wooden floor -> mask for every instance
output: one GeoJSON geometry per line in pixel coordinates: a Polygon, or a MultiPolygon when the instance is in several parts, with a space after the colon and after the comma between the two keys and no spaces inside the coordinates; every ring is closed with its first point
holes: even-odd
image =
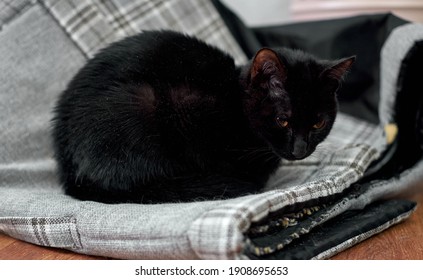
{"type": "Polygon", "coordinates": [[[356,259],[373,260],[423,260],[423,182],[418,186],[417,193],[411,194],[403,198],[418,202],[418,208],[408,219],[401,223],[390,228],[385,231],[370,238],[340,253],[332,258],[338,260],[352,260],[356,259]]]}
{"type": "MultiPolygon", "coordinates": [[[[378,259],[382,260],[391,259],[406,259],[423,260],[423,182],[415,188],[414,193],[406,195],[405,198],[418,202],[419,206],[409,219],[377,235],[370,238],[347,250],[331,258],[336,260],[371,259],[378,259]]],[[[17,240],[0,233],[0,260],[32,260],[36,259],[41,260],[82,260],[105,259],[103,258],[77,254],[64,250],[41,247],[17,240]]]]}

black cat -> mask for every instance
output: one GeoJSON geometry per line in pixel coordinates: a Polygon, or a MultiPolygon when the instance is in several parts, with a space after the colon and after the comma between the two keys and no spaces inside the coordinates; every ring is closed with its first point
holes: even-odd
{"type": "Polygon", "coordinates": [[[336,61],[323,61],[303,52],[286,49],[260,49],[248,65],[237,69],[232,58],[221,51],[194,38],[170,31],[147,31],[113,44],[101,51],[83,67],[70,83],[59,99],[53,121],[53,136],[60,177],[66,193],[79,199],[113,203],[129,202],[144,203],[172,202],[235,197],[259,191],[283,158],[295,161],[309,156],[328,134],[333,124],[337,111],[336,92],[342,77],[354,62],[354,57],[336,61]]]}

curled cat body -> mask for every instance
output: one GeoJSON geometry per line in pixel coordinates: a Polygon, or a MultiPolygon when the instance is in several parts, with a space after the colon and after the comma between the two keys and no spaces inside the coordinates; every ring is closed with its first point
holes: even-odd
{"type": "Polygon", "coordinates": [[[336,117],[337,109],[336,92],[344,75],[352,65],[354,56],[334,61],[321,60],[299,50],[262,48],[246,66],[237,67],[229,55],[193,37],[170,31],[145,31],[139,34],[114,43],[102,50],[79,71],[59,98],[54,113],[52,134],[60,179],[66,194],[82,200],[91,200],[109,203],[157,203],[229,198],[259,192],[268,178],[279,165],[281,159],[300,160],[310,155],[329,133],[336,117]]]}

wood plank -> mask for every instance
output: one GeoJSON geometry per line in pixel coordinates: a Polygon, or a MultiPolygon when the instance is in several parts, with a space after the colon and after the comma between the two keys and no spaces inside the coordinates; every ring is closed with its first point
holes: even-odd
{"type": "Polygon", "coordinates": [[[50,248],[40,246],[21,241],[5,235],[0,233],[0,260],[82,260],[105,259],[104,258],[79,254],[74,253],[70,251],[60,249],[50,248]]]}
{"type": "Polygon", "coordinates": [[[4,249],[8,247],[17,240],[14,239],[9,237],[8,237],[0,233],[0,252],[4,250],[2,249],[6,250],[8,249],[4,249]]]}

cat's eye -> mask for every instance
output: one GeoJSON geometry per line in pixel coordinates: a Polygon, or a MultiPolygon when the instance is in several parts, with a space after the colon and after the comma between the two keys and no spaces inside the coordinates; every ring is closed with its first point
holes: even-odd
{"type": "Polygon", "coordinates": [[[315,129],[321,129],[326,125],[326,121],[324,120],[320,120],[320,121],[314,124],[313,127],[315,129]]]}
{"type": "Polygon", "coordinates": [[[289,124],[287,120],[281,117],[277,117],[276,120],[279,126],[284,128],[288,126],[288,124],[289,124]]]}

